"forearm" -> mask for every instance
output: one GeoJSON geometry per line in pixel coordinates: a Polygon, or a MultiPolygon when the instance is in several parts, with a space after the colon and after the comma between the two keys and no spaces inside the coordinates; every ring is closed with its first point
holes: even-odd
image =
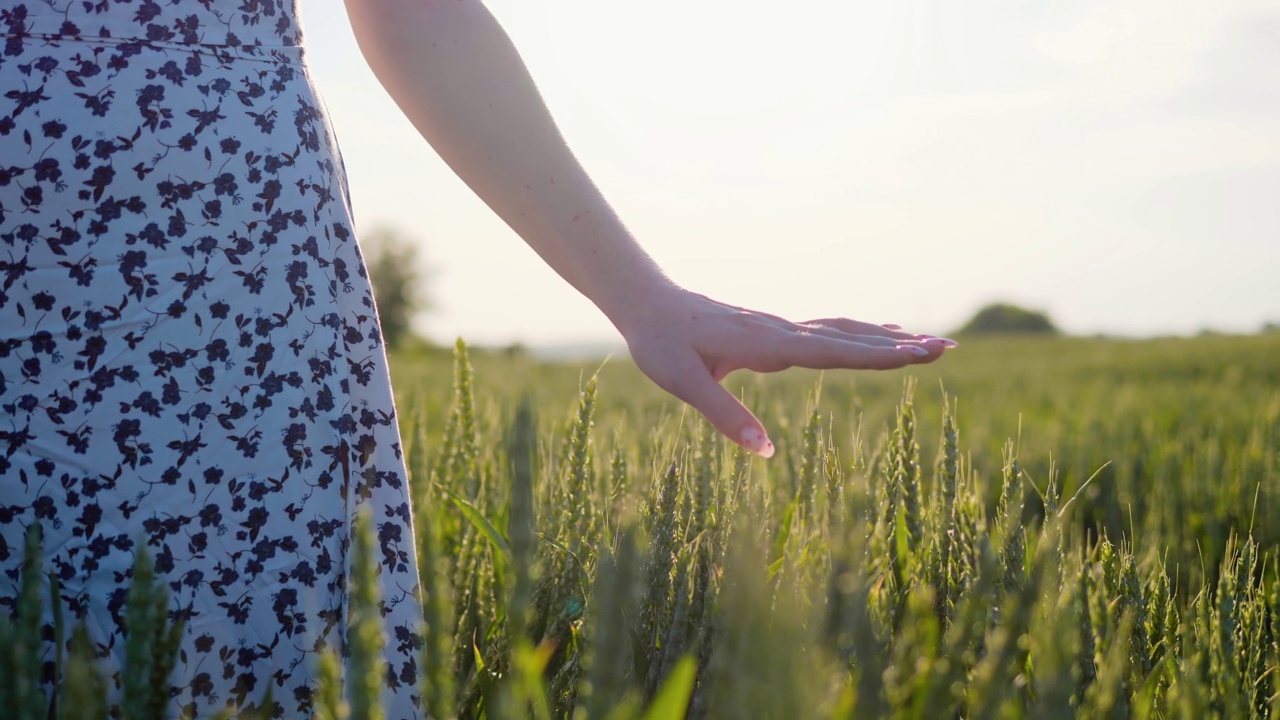
{"type": "Polygon", "coordinates": [[[718,382],[733,370],[775,371],[794,366],[813,368],[890,368],[937,359],[953,341],[911,335],[899,329],[835,317],[797,324],[775,316],[726,305],[674,286],[636,243],[567,148],[515,48],[480,0],[345,0],[359,44],[376,75],[415,126],[462,179],[565,279],[596,303],[623,333],[637,366],[657,384],[701,411],[719,431],[748,450],[770,457],[774,451],[762,422],[718,382]]]}
{"type": "Polygon", "coordinates": [[[345,0],[358,43],[374,73],[412,123],[452,169],[483,200],[561,276],[594,302],[625,335],[638,300],[672,286],[630,234],[566,146],[518,53],[501,27],[480,0],[345,0]]]}

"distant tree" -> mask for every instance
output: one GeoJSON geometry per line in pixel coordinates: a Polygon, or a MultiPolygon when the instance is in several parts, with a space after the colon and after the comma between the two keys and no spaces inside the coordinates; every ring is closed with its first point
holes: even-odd
{"type": "Polygon", "coordinates": [[[1276,333],[1280,333],[1280,322],[1268,322],[1262,326],[1261,332],[1265,334],[1276,333]]]}
{"type": "Polygon", "coordinates": [[[969,322],[958,331],[959,334],[1025,334],[1056,335],[1059,331],[1046,314],[1041,312],[1030,310],[1006,303],[994,303],[981,308],[969,322]]]}
{"type": "Polygon", "coordinates": [[[521,342],[517,341],[506,346],[501,349],[502,354],[510,359],[527,357],[530,353],[528,346],[521,342]]]}
{"type": "Polygon", "coordinates": [[[379,227],[361,235],[360,240],[374,294],[384,341],[388,347],[396,347],[413,336],[412,321],[416,315],[429,309],[430,303],[425,287],[427,274],[420,261],[418,245],[399,231],[386,227],[379,227]]]}

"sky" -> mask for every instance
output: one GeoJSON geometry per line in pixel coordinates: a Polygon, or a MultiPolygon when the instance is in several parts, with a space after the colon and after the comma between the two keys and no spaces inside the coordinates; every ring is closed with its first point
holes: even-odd
{"type": "MultiPolygon", "coordinates": [[[[861,0],[490,0],[489,6],[513,38],[570,146],[640,242],[678,283],[714,298],[799,320],[840,315],[938,334],[956,328],[988,301],[1008,301],[1045,311],[1068,333],[1144,336],[1215,330],[1250,333],[1280,314],[1280,0],[1078,0],[1068,3],[1001,0],[868,2],[861,0]]],[[[421,319],[421,330],[434,341],[542,345],[617,341],[618,334],[593,306],[560,280],[439,160],[387,97],[360,57],[340,0],[303,0],[304,21],[314,82],[325,99],[346,164],[358,230],[390,228],[420,244],[433,310],[421,319]]]]}

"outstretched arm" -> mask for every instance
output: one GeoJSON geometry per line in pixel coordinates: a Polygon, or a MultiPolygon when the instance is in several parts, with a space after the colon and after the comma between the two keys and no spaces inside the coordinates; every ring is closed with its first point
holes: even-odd
{"type": "Polygon", "coordinates": [[[568,149],[512,42],[480,0],[345,0],[359,46],[374,73],[412,123],[452,169],[559,274],[600,308],[624,337],[638,366],[657,384],[701,411],[718,430],[751,451],[767,456],[774,450],[760,421],[717,382],[740,367],[765,372],[796,366],[815,368],[890,368],[937,359],[950,341],[906,334],[899,330],[840,318],[801,324],[719,303],[681,288],[668,279],[634,239],[568,149]]]}

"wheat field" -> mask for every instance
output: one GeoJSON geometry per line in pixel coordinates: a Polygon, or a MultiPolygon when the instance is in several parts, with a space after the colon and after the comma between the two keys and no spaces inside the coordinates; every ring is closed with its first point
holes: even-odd
{"type": "MultiPolygon", "coordinates": [[[[969,340],[937,365],[881,374],[800,372],[727,380],[767,424],[780,453],[769,462],[748,456],[715,436],[706,423],[647,383],[624,357],[589,365],[546,364],[520,352],[421,351],[393,356],[393,377],[412,486],[426,624],[420,665],[424,715],[435,718],[1120,718],[1280,718],[1280,339],[1273,335],[1132,341],[1072,338],[969,340]]],[[[316,697],[319,718],[382,718],[376,699],[382,675],[370,528],[356,526],[348,677],[335,657],[326,657],[316,697]]],[[[140,556],[130,601],[130,651],[119,705],[123,718],[164,717],[175,638],[161,584],[140,556]]],[[[45,717],[48,703],[33,671],[46,643],[34,621],[47,594],[33,536],[26,584],[14,620],[0,625],[0,704],[19,717],[45,717]]],[[[73,652],[58,656],[59,717],[104,717],[104,684],[86,650],[72,639],[73,652]]],[[[275,706],[269,695],[239,715],[265,718],[275,706]]],[[[74,622],[59,620],[59,633],[75,637],[74,622]]]]}

